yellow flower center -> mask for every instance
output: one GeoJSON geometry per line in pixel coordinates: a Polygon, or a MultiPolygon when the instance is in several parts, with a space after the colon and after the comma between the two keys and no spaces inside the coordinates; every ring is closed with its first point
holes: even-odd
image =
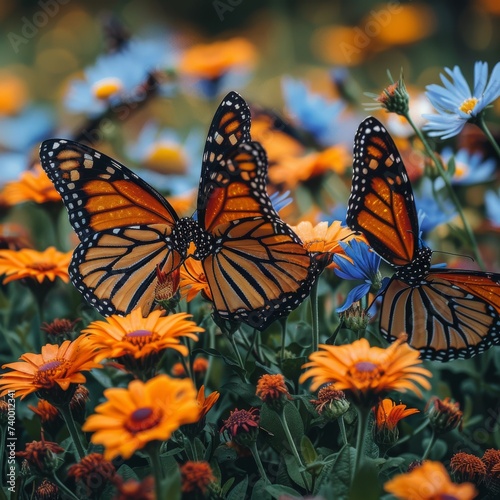
{"type": "Polygon", "coordinates": [[[39,387],[49,388],[53,386],[57,378],[62,378],[66,375],[67,371],[71,364],[68,360],[62,359],[54,359],[42,365],[38,369],[38,371],[34,377],[33,384],[39,387]]]}
{"type": "Polygon", "coordinates": [[[156,427],[161,422],[162,416],[162,410],[157,408],[143,407],[135,410],[130,416],[128,420],[125,424],[125,427],[130,433],[135,434],[156,427]]]}
{"type": "Polygon", "coordinates": [[[156,339],[156,335],[154,332],[147,330],[141,330],[143,329],[130,332],[125,335],[124,339],[128,341],[135,346],[141,348],[146,345],[152,342],[156,339]]]}
{"type": "Polygon", "coordinates": [[[465,113],[471,115],[475,107],[478,102],[478,99],[474,97],[467,99],[460,105],[459,110],[465,113]]]}
{"type": "Polygon", "coordinates": [[[184,152],[180,146],[175,144],[160,141],[152,145],[145,161],[146,165],[151,169],[166,173],[175,174],[185,174],[187,167],[187,161],[184,152]]]}
{"type": "Polygon", "coordinates": [[[123,84],[118,78],[114,77],[111,77],[102,79],[97,82],[92,86],[92,90],[96,98],[103,100],[106,100],[110,98],[114,95],[120,92],[123,88],[123,84]]]}

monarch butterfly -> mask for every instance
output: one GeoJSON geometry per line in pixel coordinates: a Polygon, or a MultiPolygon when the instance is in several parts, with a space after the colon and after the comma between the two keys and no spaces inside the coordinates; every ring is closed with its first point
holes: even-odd
{"type": "Polygon", "coordinates": [[[352,185],[346,220],[350,228],[364,234],[372,248],[384,259],[395,267],[396,271],[383,292],[380,316],[380,329],[387,341],[393,341],[405,331],[408,335],[408,344],[421,351],[421,358],[445,361],[473,356],[500,342],[500,274],[478,271],[431,268],[432,250],[420,243],[418,219],[412,188],[405,168],[394,142],[381,123],[369,116],[359,126],[354,143],[354,156],[352,185]]]}
{"type": "Polygon", "coordinates": [[[104,315],[126,314],[139,304],[146,315],[154,306],[154,292],[157,281],[157,267],[166,274],[176,269],[188,258],[200,259],[211,290],[216,312],[222,319],[245,322],[261,330],[299,305],[307,296],[322,267],[320,261],[304,249],[299,238],[278,216],[267,193],[267,159],[263,148],[250,138],[250,111],[245,101],[236,92],[230,92],[223,100],[215,114],[206,140],[197,203],[197,218],[179,218],[165,198],[122,164],[91,148],[68,140],[54,139],[43,142],[40,151],[41,163],[60,194],[69,214],[69,220],[81,241],[73,255],[69,271],[72,282],[88,302],[104,315]],[[188,257],[190,242],[196,245],[195,253],[188,257]]]}

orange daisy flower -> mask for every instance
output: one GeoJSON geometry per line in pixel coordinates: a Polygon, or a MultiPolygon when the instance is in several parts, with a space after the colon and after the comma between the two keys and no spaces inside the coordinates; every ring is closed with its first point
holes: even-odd
{"type": "Polygon", "coordinates": [[[151,441],[164,441],[169,439],[174,431],[182,425],[198,421],[199,412],[195,389],[190,379],[173,379],[163,374],[155,377],[145,383],[139,380],[133,380],[127,388],[111,388],[103,391],[107,401],[96,407],[96,413],[88,418],[83,427],[84,432],[94,432],[91,439],[94,444],[104,445],[104,459],[111,460],[120,454],[125,459],[130,458],[134,452],[141,449],[151,441]]]}
{"type": "Polygon", "coordinates": [[[179,313],[167,316],[162,316],[163,312],[159,310],[152,311],[145,319],[142,315],[141,309],[139,306],[126,316],[111,315],[104,321],[95,321],[83,330],[89,337],[95,347],[99,349],[95,359],[99,361],[105,358],[118,358],[128,356],[137,359],[146,357],[152,354],[157,354],[168,348],[175,350],[185,357],[188,353],[188,348],[179,342],[181,338],[186,337],[195,341],[199,339],[197,333],[205,330],[189,319],[190,315],[186,313],[179,313]]]}
{"type": "Polygon", "coordinates": [[[201,376],[203,376],[207,371],[209,367],[209,360],[206,358],[202,357],[198,357],[194,360],[193,365],[193,371],[196,375],[201,376]]]}
{"type": "Polygon", "coordinates": [[[205,397],[205,387],[203,384],[198,391],[197,402],[199,410],[199,420],[201,420],[205,417],[209,410],[213,407],[220,397],[220,393],[217,391],[212,392],[208,397],[205,397]]]}
{"type": "Polygon", "coordinates": [[[186,298],[187,302],[193,300],[200,292],[205,300],[213,301],[212,294],[205,275],[203,267],[201,262],[192,258],[188,258],[181,267],[180,278],[180,290],[181,296],[186,298]]]}
{"type": "Polygon", "coordinates": [[[113,500],[155,500],[155,484],[152,476],[148,476],[139,482],[134,479],[130,479],[123,481],[120,476],[117,476],[116,481],[117,493],[113,500]]]}
{"type": "Polygon", "coordinates": [[[16,395],[23,399],[26,395],[36,392],[43,398],[56,405],[60,402],[59,398],[63,396],[66,403],[72,397],[77,385],[86,381],[85,377],[81,372],[103,367],[102,365],[94,361],[95,353],[95,348],[86,336],[81,336],[72,342],[68,340],[59,345],[46,344],[42,349],[40,354],[25,353],[20,357],[20,361],[3,365],[2,368],[8,368],[12,371],[3,374],[0,379],[0,398],[11,391],[15,391],[16,395]]]}
{"type": "MultiPolygon", "coordinates": [[[[298,235],[302,242],[305,249],[313,253],[330,254],[332,258],[334,254],[340,254],[347,258],[344,251],[339,243],[342,242],[348,242],[353,239],[360,240],[366,242],[365,238],[360,235],[356,235],[350,228],[343,226],[340,221],[335,221],[329,226],[327,222],[320,222],[314,226],[310,221],[302,221],[296,226],[291,226],[292,230],[298,235]]],[[[337,264],[331,263],[328,267],[333,268],[337,264]]]]}
{"type": "Polygon", "coordinates": [[[214,80],[219,78],[230,71],[241,69],[250,69],[255,63],[257,54],[254,46],[247,39],[236,37],[223,41],[219,41],[212,43],[195,45],[186,50],[181,57],[178,68],[180,73],[190,77],[210,80],[214,80]]]}
{"type": "Polygon", "coordinates": [[[373,431],[376,441],[381,444],[392,444],[396,442],[399,436],[397,425],[400,420],[414,414],[419,413],[419,410],[414,408],[408,408],[403,404],[397,404],[392,400],[388,398],[385,398],[378,403],[373,409],[375,417],[375,424],[373,428],[373,431]]]}
{"type": "Polygon", "coordinates": [[[323,384],[334,383],[337,390],[348,391],[356,402],[364,406],[372,406],[373,400],[393,390],[403,392],[410,390],[422,397],[419,385],[426,389],[430,389],[430,384],[427,378],[431,376],[431,372],[420,366],[419,352],[409,347],[404,334],[387,348],[371,347],[367,340],[363,338],[347,345],[319,345],[322,350],[312,353],[309,357],[310,361],[302,366],[308,370],[299,378],[301,383],[312,377],[311,389],[315,390],[323,384]]]}
{"type": "Polygon", "coordinates": [[[456,500],[471,500],[475,498],[478,493],[474,485],[470,483],[455,484],[451,480],[444,466],[440,462],[432,461],[425,461],[422,465],[414,468],[411,472],[397,475],[389,481],[385,483],[384,487],[385,491],[394,495],[397,499],[404,500],[432,500],[440,498],[452,498],[456,500]]]}
{"type": "Polygon", "coordinates": [[[58,277],[62,279],[65,283],[69,283],[68,267],[72,256],[72,252],[64,253],[60,252],[53,247],[49,247],[44,251],[40,252],[36,250],[27,248],[19,250],[0,250],[0,275],[5,274],[4,284],[17,280],[29,278],[41,283],[45,280],[54,281],[58,277]]]}
{"type": "Polygon", "coordinates": [[[19,180],[6,183],[2,192],[2,201],[6,204],[10,206],[16,205],[23,202],[32,201],[39,204],[51,202],[61,202],[61,197],[39,163],[37,163],[32,169],[22,173],[19,180]]]}

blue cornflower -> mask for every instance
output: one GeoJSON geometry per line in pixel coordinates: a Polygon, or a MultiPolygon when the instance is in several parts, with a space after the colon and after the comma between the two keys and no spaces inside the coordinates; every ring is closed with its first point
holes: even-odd
{"type": "Polygon", "coordinates": [[[454,69],[444,68],[452,80],[447,79],[442,73],[440,77],[444,87],[434,84],[427,86],[426,95],[438,113],[422,115],[429,121],[422,129],[428,131],[430,136],[435,136],[446,139],[457,135],[468,121],[474,120],[483,110],[500,96],[500,63],[496,64],[488,81],[488,63],[477,61],[474,67],[474,90],[471,90],[459,67],[455,65],[454,69]]]}
{"type": "Polygon", "coordinates": [[[414,193],[416,207],[419,214],[420,230],[424,235],[428,233],[438,226],[448,222],[456,216],[457,212],[452,202],[447,198],[443,197],[443,190],[439,178],[434,184],[431,179],[425,178],[421,182],[419,191],[414,193]]]}
{"type": "Polygon", "coordinates": [[[339,125],[339,116],[346,107],[345,103],[340,100],[329,100],[317,94],[312,93],[304,83],[289,77],[285,77],[282,81],[282,87],[287,109],[292,117],[298,124],[301,127],[311,134],[323,146],[330,146],[338,142],[338,132],[341,128],[339,125]]]}
{"type": "Polygon", "coordinates": [[[442,161],[446,164],[453,158],[455,163],[455,171],[451,181],[454,184],[470,185],[490,181],[493,179],[496,166],[496,162],[492,158],[483,161],[483,157],[480,152],[472,153],[466,149],[461,149],[454,155],[452,148],[448,147],[441,152],[442,161]]]}
{"type": "Polygon", "coordinates": [[[164,58],[164,54],[170,50],[167,44],[160,40],[130,40],[121,50],[100,56],[93,65],[85,69],[85,76],[83,80],[73,80],[65,99],[66,106],[69,111],[77,113],[84,113],[90,116],[97,116],[111,106],[125,101],[130,102],[141,100],[144,96],[144,90],[143,86],[151,73],[168,65],[164,58]]]}
{"type": "Polygon", "coordinates": [[[486,214],[489,221],[495,228],[500,228],[500,190],[494,191],[490,190],[485,193],[485,204],[486,214]]]}
{"type": "Polygon", "coordinates": [[[339,267],[334,269],[335,273],[341,278],[348,280],[352,280],[361,281],[361,283],[355,286],[349,293],[343,306],[337,308],[337,312],[342,312],[348,309],[353,303],[358,301],[369,292],[372,286],[379,287],[381,282],[379,269],[381,258],[364,242],[359,240],[353,239],[349,243],[339,242],[347,258],[339,254],[333,255],[333,262],[339,267]]]}
{"type": "Polygon", "coordinates": [[[200,172],[199,167],[199,159],[201,155],[201,148],[203,141],[201,133],[196,131],[192,132],[182,141],[174,130],[161,128],[155,122],[148,122],[141,131],[136,141],[127,148],[127,154],[132,160],[145,167],[140,173],[141,177],[156,188],[162,191],[167,191],[173,195],[181,195],[194,188],[198,185],[200,172]]]}

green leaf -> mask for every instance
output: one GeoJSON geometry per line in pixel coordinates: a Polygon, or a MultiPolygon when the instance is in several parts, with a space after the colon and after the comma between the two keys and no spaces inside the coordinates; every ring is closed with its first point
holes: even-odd
{"type": "Polygon", "coordinates": [[[325,464],[317,479],[314,493],[328,500],[335,500],[348,497],[351,482],[352,472],[354,465],[356,453],[355,449],[349,446],[344,446],[340,452],[325,459],[325,464]]]}
{"type": "Polygon", "coordinates": [[[242,498],[246,498],[246,494],[248,487],[248,477],[245,477],[242,481],[235,486],[227,495],[225,500],[241,500],[242,498]]]}
{"type": "MultiPolygon", "coordinates": [[[[263,479],[259,479],[255,484],[252,491],[251,500],[269,500],[273,497],[268,493],[267,494],[266,487],[269,485],[263,479]]],[[[246,497],[241,497],[237,500],[241,500],[241,498],[245,498],[246,497]]]]}
{"type": "Polygon", "coordinates": [[[180,471],[177,465],[174,470],[168,470],[166,474],[166,478],[162,486],[162,490],[164,494],[163,499],[166,500],[181,500],[181,476],[180,471]]]}
{"type": "Polygon", "coordinates": [[[318,459],[318,455],[311,440],[305,435],[301,438],[300,448],[301,454],[306,465],[313,463],[318,459]]]}
{"type": "Polygon", "coordinates": [[[232,478],[228,479],[221,488],[221,496],[224,498],[226,498],[229,490],[234,483],[235,479],[233,476],[232,478]]]}
{"type": "MultiPolygon", "coordinates": [[[[262,407],[260,415],[260,426],[265,432],[262,433],[263,437],[267,440],[274,449],[279,452],[285,450],[290,454],[290,447],[280,417],[274,410],[270,409],[265,403],[262,407]]],[[[284,406],[283,413],[296,446],[298,446],[304,433],[304,429],[300,414],[294,404],[289,403],[284,406]]]]}
{"type": "Polygon", "coordinates": [[[381,492],[378,481],[378,471],[377,460],[372,460],[368,458],[365,458],[361,467],[352,481],[352,488],[351,488],[348,496],[349,500],[379,500],[381,492]]]}
{"type": "Polygon", "coordinates": [[[277,484],[275,485],[270,485],[266,486],[265,490],[272,495],[273,498],[278,499],[282,496],[284,496],[288,499],[295,499],[299,500],[303,498],[302,495],[293,489],[287,486],[277,484]]]}
{"type": "MultiPolygon", "coordinates": [[[[303,475],[306,475],[310,478],[310,474],[304,471],[301,467],[294,455],[289,454],[285,454],[284,456],[287,472],[292,481],[301,487],[307,489],[304,479],[303,475]]],[[[310,485],[311,483],[310,479],[308,479],[310,485]]]]}

